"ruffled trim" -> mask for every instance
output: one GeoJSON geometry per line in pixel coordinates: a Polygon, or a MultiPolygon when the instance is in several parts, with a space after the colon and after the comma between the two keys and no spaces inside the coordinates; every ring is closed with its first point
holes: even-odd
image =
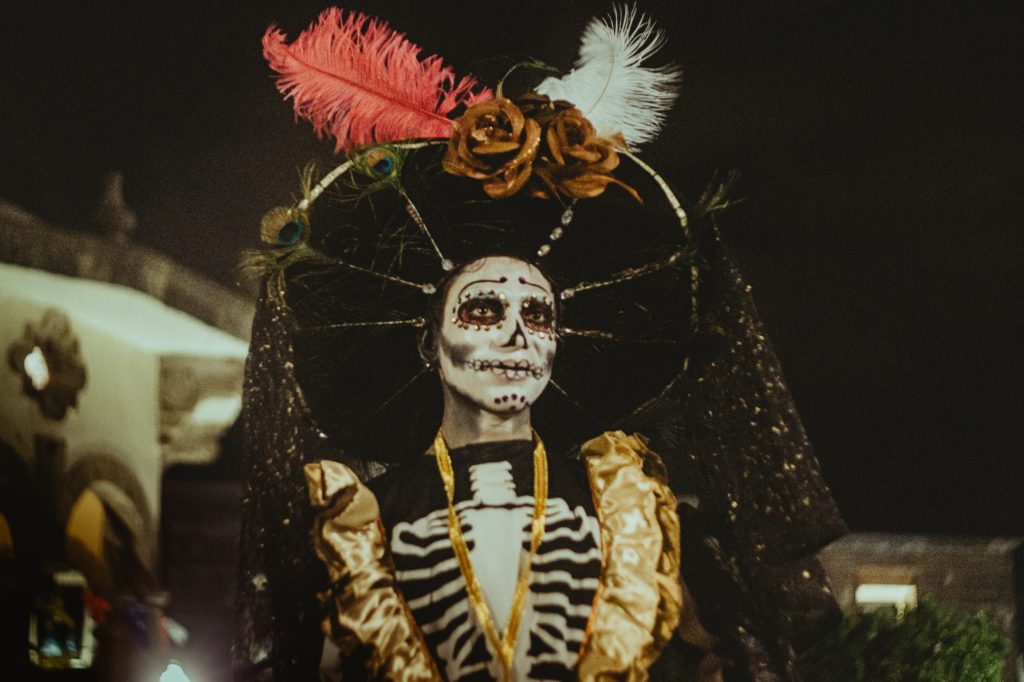
{"type": "Polygon", "coordinates": [[[603,569],[579,664],[579,680],[628,680],[640,682],[648,679],[648,669],[671,638],[680,621],[684,598],[679,576],[680,561],[679,526],[675,497],[665,481],[648,475],[644,471],[645,462],[655,475],[663,470],[657,456],[646,448],[646,440],[617,431],[607,432],[583,445],[580,452],[586,459],[595,506],[601,527],[603,569]]]}
{"type": "Polygon", "coordinates": [[[387,550],[377,502],[371,491],[364,486],[352,470],[339,462],[321,461],[304,467],[311,503],[318,511],[314,532],[315,551],[327,568],[331,585],[330,591],[318,595],[329,611],[322,623],[322,630],[345,655],[361,644],[369,648],[368,669],[373,675],[404,682],[419,682],[443,680],[395,583],[395,570],[387,550]]]}

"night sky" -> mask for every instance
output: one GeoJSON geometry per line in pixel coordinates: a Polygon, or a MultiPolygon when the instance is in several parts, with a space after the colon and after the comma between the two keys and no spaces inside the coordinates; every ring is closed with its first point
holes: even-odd
{"type": "MultiPolygon", "coordinates": [[[[1024,535],[1024,420],[1021,303],[1024,277],[1019,200],[1024,152],[1020,35],[1022,12],[974,3],[810,1],[641,2],[670,37],[661,59],[684,67],[682,94],[667,131],[641,154],[685,195],[695,197],[714,176],[734,168],[742,173],[736,193],[746,200],[721,218],[724,233],[748,279],[825,473],[853,529],[1024,535]]],[[[260,52],[260,35],[275,20],[292,38],[324,8],[321,3],[254,0],[235,9],[216,2],[54,2],[0,18],[0,196],[56,224],[83,230],[109,170],[124,171],[126,200],[140,218],[135,238],[231,286],[239,251],[256,244],[261,213],[297,191],[297,169],[312,158],[331,164],[331,144],[317,140],[277,94],[260,52]]],[[[475,72],[491,83],[500,75],[494,56],[530,54],[562,68],[571,67],[586,20],[611,8],[607,2],[362,2],[349,4],[387,19],[430,53],[439,53],[461,74],[475,72]]]]}

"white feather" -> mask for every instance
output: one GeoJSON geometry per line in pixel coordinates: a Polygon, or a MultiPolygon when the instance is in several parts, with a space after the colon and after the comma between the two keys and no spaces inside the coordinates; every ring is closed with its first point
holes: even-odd
{"type": "Polygon", "coordinates": [[[553,99],[563,99],[573,103],[593,124],[599,135],[609,136],[619,132],[631,148],[656,137],[677,95],[680,72],[673,66],[656,68],[644,67],[642,63],[656,53],[664,43],[664,35],[647,16],[638,13],[635,7],[616,6],[608,19],[594,18],[583,32],[579,56],[574,70],[562,78],[548,77],[536,88],[537,92],[553,99]]]}

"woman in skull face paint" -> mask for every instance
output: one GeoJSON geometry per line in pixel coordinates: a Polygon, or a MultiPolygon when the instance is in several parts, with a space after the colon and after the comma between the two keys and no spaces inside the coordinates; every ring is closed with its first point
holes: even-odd
{"type": "Polygon", "coordinates": [[[555,295],[552,285],[535,265],[509,257],[495,256],[468,263],[449,280],[438,314],[433,321],[432,348],[425,349],[426,357],[436,359],[443,386],[444,412],[441,428],[446,443],[455,448],[471,443],[505,440],[532,440],[530,408],[545,389],[550,379],[556,352],[556,330],[555,295]]]}
{"type": "MultiPolygon", "coordinates": [[[[316,182],[307,175],[300,201],[267,213],[260,234],[272,247],[247,370],[245,419],[250,461],[243,531],[238,652],[259,680],[308,678],[317,617],[329,641],[322,668],[348,679],[386,678],[406,680],[721,679],[722,653],[735,680],[796,680],[791,643],[809,620],[794,614],[834,607],[812,552],[843,531],[749,297],[708,216],[726,205],[717,190],[687,209],[659,175],[629,151],[645,140],[626,135],[643,104],[604,117],[605,136],[570,102],[529,93],[514,101],[486,92],[466,97],[458,121],[416,110],[388,121],[373,96],[349,98],[363,74],[342,72],[339,87],[329,72],[356,64],[333,53],[348,50],[374,68],[394,62],[391,50],[416,50],[378,22],[332,10],[290,47],[273,27],[263,45],[299,115],[336,137],[349,158],[316,182]],[[602,430],[614,426],[647,432],[670,461],[669,474],[641,436],[602,430]],[[699,600],[705,631],[682,581],[681,567],[699,600]],[[308,549],[308,527],[327,579],[308,549]],[[673,489],[700,507],[677,505],[673,489]]],[[[620,36],[628,46],[661,40],[649,22],[628,12],[591,34],[620,36]]],[[[387,100],[390,110],[410,92],[402,81],[387,100]]],[[[452,105],[459,96],[451,93],[426,99],[452,105]]],[[[443,89],[453,82],[447,69],[438,72],[443,89]]]]}
{"type": "MultiPolygon", "coordinates": [[[[423,457],[368,482],[379,509],[384,543],[394,564],[394,599],[411,618],[406,652],[378,649],[380,672],[395,674],[386,661],[412,659],[417,665],[402,667],[402,676],[471,680],[567,679],[596,677],[602,670],[623,669],[645,674],[665,641],[658,641],[658,623],[670,633],[680,614],[680,592],[673,497],[667,487],[642,473],[643,457],[652,457],[640,439],[609,433],[583,446],[588,459],[548,458],[541,439],[531,428],[531,407],[549,383],[557,348],[556,292],[550,281],[531,263],[502,255],[474,260],[453,273],[437,296],[434,319],[421,345],[421,355],[440,373],[444,399],[443,418],[431,457],[423,457]],[[603,588],[616,600],[598,598],[603,588]],[[621,599],[623,590],[632,590],[628,602],[621,599]],[[655,626],[637,629],[636,620],[655,626]]],[[[345,556],[345,543],[321,525],[320,556],[345,556]]],[[[712,643],[691,615],[686,632],[700,645],[712,643]]],[[[318,490],[329,480],[329,464],[308,470],[318,490]]],[[[336,607],[352,613],[354,593],[335,598],[336,607]]],[[[359,670],[366,662],[349,658],[338,665],[359,670]]]]}

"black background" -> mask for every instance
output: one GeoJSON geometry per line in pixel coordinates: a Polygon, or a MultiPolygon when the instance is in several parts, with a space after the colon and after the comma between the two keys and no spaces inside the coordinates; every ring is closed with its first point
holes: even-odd
{"type": "MultiPolygon", "coordinates": [[[[687,196],[694,197],[717,172],[741,170],[737,193],[747,199],[723,217],[724,233],[745,271],[828,479],[854,529],[1024,535],[1024,423],[1020,293],[1024,282],[1019,195],[1024,142],[1020,89],[1022,12],[993,4],[833,1],[705,2],[641,2],[670,37],[661,59],[684,67],[683,90],[667,131],[642,154],[687,196]]],[[[110,169],[125,172],[127,201],[140,217],[136,238],[230,285],[240,250],[256,244],[260,215],[298,189],[297,169],[313,157],[331,163],[331,143],[318,141],[277,94],[260,52],[260,36],[272,21],[294,38],[323,7],[320,3],[255,0],[241,5],[171,2],[42,3],[34,9],[4,10],[0,25],[0,196],[68,228],[83,227],[110,169]]],[[[607,2],[361,2],[348,5],[381,16],[431,53],[439,53],[461,74],[498,75],[484,57],[528,53],[563,68],[571,67],[585,22],[611,8],[607,2]]]]}

